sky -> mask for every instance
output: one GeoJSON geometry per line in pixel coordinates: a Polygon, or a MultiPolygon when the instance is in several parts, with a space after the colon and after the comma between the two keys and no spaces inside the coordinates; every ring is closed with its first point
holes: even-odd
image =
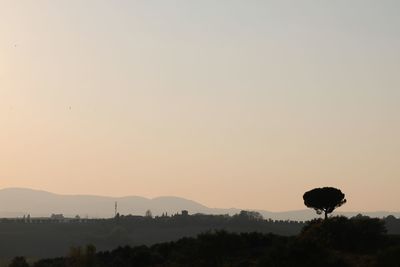
{"type": "Polygon", "coordinates": [[[345,192],[348,202],[341,210],[373,211],[378,210],[399,211],[400,193],[400,2],[395,0],[282,1],[194,0],[147,1],[61,0],[0,0],[0,188],[21,187],[40,189],[63,194],[85,194],[115,196],[137,195],[146,197],[179,196],[197,201],[210,207],[256,209],[276,211],[303,209],[302,193],[315,187],[334,186],[345,192]]]}

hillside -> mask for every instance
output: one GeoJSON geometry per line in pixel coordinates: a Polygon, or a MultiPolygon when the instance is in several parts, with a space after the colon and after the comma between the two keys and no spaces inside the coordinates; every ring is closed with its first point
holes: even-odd
{"type": "MultiPolygon", "coordinates": [[[[111,197],[84,195],[64,195],[56,194],[44,191],[20,188],[9,188],[0,190],[0,217],[20,217],[29,214],[33,217],[48,217],[52,214],[63,214],[67,217],[74,217],[78,215],[83,218],[110,218],[114,216],[115,201],[118,203],[118,213],[126,215],[130,214],[137,215],[144,215],[147,210],[151,210],[153,215],[160,215],[166,212],[169,214],[179,213],[183,210],[188,210],[190,214],[200,213],[207,214],[227,214],[232,215],[240,213],[240,209],[232,208],[228,209],[220,208],[210,208],[197,202],[179,197],[167,196],[150,199],[138,196],[116,197],[111,197]]],[[[314,211],[309,209],[304,210],[277,212],[273,212],[262,210],[257,210],[266,218],[270,218],[274,220],[294,220],[303,221],[312,219],[317,217],[314,211]]],[[[390,215],[400,217],[400,212],[379,212],[363,212],[363,214],[372,217],[384,217],[390,215]]],[[[361,212],[337,212],[336,214],[350,217],[358,214],[361,212]]]]}

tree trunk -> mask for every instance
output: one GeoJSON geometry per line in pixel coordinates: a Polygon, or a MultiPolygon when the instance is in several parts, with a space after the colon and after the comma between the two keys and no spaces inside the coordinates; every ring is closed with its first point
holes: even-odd
{"type": "Polygon", "coordinates": [[[328,212],[326,211],[324,211],[325,216],[325,220],[329,219],[328,218],[328,212]]]}

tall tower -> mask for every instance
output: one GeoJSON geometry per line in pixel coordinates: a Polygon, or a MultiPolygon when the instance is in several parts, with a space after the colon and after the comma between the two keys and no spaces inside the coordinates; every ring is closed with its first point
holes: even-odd
{"type": "Polygon", "coordinates": [[[118,210],[118,203],[116,200],[115,205],[115,218],[117,216],[118,210]]]}

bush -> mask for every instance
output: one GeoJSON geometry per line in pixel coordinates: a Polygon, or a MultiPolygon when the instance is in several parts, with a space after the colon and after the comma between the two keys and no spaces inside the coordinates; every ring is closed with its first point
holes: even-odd
{"type": "Polygon", "coordinates": [[[29,267],[29,265],[24,257],[15,257],[10,264],[9,267],[29,267]]]}
{"type": "Polygon", "coordinates": [[[300,242],[317,244],[322,246],[339,250],[366,252],[377,248],[382,245],[386,237],[386,230],[384,222],[379,219],[374,219],[363,217],[356,217],[349,219],[345,217],[334,217],[327,220],[314,220],[305,226],[298,238],[300,242]]]}
{"type": "Polygon", "coordinates": [[[379,253],[377,259],[377,265],[381,267],[400,267],[400,246],[394,246],[396,247],[391,247],[384,250],[379,253]]]}

